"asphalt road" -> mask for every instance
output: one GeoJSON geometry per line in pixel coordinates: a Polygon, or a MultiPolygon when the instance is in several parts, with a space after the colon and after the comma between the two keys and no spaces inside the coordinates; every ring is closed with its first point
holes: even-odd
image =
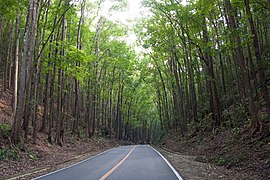
{"type": "Polygon", "coordinates": [[[109,150],[71,166],[36,178],[40,180],[82,180],[102,180],[106,179],[111,180],[170,180],[182,179],[180,175],[176,171],[161,154],[149,145],[138,145],[134,146],[123,146],[109,150]]]}

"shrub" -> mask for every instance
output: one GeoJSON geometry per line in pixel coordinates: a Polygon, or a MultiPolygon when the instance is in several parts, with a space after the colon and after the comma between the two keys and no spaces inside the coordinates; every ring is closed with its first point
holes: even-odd
{"type": "Polygon", "coordinates": [[[3,147],[5,148],[1,148],[0,151],[0,160],[8,160],[6,159],[18,160],[20,157],[20,152],[18,148],[17,147],[12,149],[7,148],[3,147]]]}
{"type": "Polygon", "coordinates": [[[4,137],[8,137],[11,131],[11,129],[10,125],[5,123],[1,123],[0,126],[0,135],[2,135],[4,137]]]}

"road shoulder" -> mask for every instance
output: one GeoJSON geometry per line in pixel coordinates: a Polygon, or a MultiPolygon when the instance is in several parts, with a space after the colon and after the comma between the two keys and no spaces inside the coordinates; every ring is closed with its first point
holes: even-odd
{"type": "Polygon", "coordinates": [[[202,179],[214,180],[219,179],[250,179],[250,177],[246,174],[240,173],[233,171],[227,169],[223,167],[216,166],[212,164],[200,162],[196,161],[196,157],[194,156],[188,156],[177,153],[167,149],[155,147],[174,167],[185,179],[201,180],[202,179]]]}

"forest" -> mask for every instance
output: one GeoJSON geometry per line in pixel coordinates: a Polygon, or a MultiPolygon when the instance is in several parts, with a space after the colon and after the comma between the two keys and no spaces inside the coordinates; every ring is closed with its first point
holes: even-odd
{"type": "Polygon", "coordinates": [[[136,143],[159,143],[171,134],[181,137],[195,137],[207,131],[214,135],[224,131],[229,131],[253,142],[268,141],[270,136],[270,99],[269,95],[270,75],[270,0],[190,0],[185,3],[180,0],[143,0],[141,4],[147,13],[127,24],[112,20],[101,13],[107,7],[109,16],[127,9],[128,2],[124,0],[0,0],[0,83],[0,98],[10,94],[10,112],[8,117],[0,110],[0,136],[9,140],[1,140],[1,148],[19,144],[36,143],[39,133],[46,134],[45,142],[61,146],[65,144],[66,137],[71,136],[80,139],[98,136],[136,143]],[[126,41],[131,34],[136,34],[136,42],[132,44],[126,41]]]}

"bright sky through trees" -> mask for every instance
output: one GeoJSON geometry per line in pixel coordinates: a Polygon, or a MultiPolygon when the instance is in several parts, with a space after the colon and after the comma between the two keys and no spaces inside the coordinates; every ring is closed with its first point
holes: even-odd
{"type": "Polygon", "coordinates": [[[116,3],[112,1],[111,2],[109,1],[105,2],[102,10],[101,14],[111,20],[123,22],[121,23],[127,23],[127,21],[132,20],[133,20],[138,17],[139,17],[141,9],[140,7],[141,5],[141,1],[143,0],[128,0],[128,5],[127,9],[123,10],[124,11],[113,12],[112,14],[108,12],[110,7],[114,4],[116,3]]]}
{"type": "MultiPolygon", "coordinates": [[[[109,12],[109,8],[115,3],[112,1],[107,1],[104,5],[102,9],[101,15],[113,21],[117,21],[127,25],[132,28],[133,24],[135,23],[135,19],[138,18],[142,17],[143,13],[144,15],[148,13],[147,9],[142,7],[141,2],[142,4],[142,0],[127,0],[128,4],[127,10],[110,13],[109,12]]],[[[130,32],[127,38],[126,39],[127,43],[134,45],[137,39],[137,38],[134,32],[130,31],[130,32]]],[[[180,0],[181,2],[184,6],[187,5],[187,0],[180,0]]],[[[135,51],[139,52],[143,49],[137,47],[135,51]]]]}
{"type": "MultiPolygon", "coordinates": [[[[142,9],[141,8],[141,1],[143,0],[128,0],[128,6],[126,10],[110,13],[109,14],[109,9],[113,4],[115,2],[109,2],[109,1],[105,3],[103,8],[101,14],[102,15],[109,19],[113,21],[116,21],[125,24],[130,26],[128,27],[132,27],[135,19],[139,17],[142,9]]],[[[134,44],[137,38],[135,34],[131,31],[126,39],[126,41],[130,44],[134,44]]]]}

